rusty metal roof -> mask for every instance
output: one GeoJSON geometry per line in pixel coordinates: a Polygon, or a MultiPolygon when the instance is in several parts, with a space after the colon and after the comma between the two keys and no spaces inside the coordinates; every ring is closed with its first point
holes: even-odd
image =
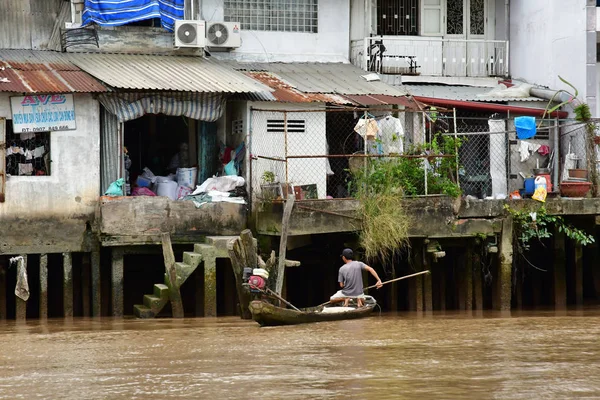
{"type": "Polygon", "coordinates": [[[83,93],[106,92],[107,88],[98,81],[69,62],[66,54],[48,51],[22,50],[0,50],[0,92],[29,93],[83,93]]]}
{"type": "Polygon", "coordinates": [[[357,104],[364,106],[391,105],[400,105],[410,110],[414,110],[415,111],[423,109],[416,100],[411,97],[407,96],[398,96],[380,95],[374,94],[372,95],[345,95],[345,97],[357,104]]]}
{"type": "Polygon", "coordinates": [[[272,95],[273,97],[272,101],[296,103],[311,103],[315,102],[341,104],[345,105],[348,104],[357,105],[352,100],[333,94],[307,93],[299,91],[280,79],[274,74],[267,72],[246,72],[247,75],[273,89],[272,95]]]}
{"type": "Polygon", "coordinates": [[[191,92],[247,93],[270,92],[270,88],[220,62],[195,56],[169,56],[118,54],[95,54],[69,53],[69,60],[82,69],[111,87],[119,89],[140,90],[184,91],[191,92]]]}
{"type": "Polygon", "coordinates": [[[273,63],[267,64],[228,62],[236,69],[242,71],[262,71],[272,73],[292,87],[304,93],[319,93],[349,95],[373,95],[404,96],[408,94],[404,87],[392,86],[379,80],[369,81],[362,76],[373,75],[350,64],[336,63],[273,63]]]}

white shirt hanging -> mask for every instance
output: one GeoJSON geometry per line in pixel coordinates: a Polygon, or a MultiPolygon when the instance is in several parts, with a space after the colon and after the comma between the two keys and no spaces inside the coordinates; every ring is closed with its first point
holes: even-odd
{"type": "Polygon", "coordinates": [[[378,121],[380,137],[383,151],[384,154],[403,154],[403,148],[404,132],[403,127],[399,119],[391,116],[388,116],[378,121]]]}

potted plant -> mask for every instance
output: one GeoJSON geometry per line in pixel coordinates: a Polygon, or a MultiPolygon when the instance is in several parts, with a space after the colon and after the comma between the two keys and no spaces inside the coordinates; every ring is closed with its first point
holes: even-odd
{"type": "Polygon", "coordinates": [[[277,199],[280,195],[280,186],[277,182],[277,176],[271,171],[264,171],[261,177],[261,190],[263,199],[268,200],[272,200],[277,199]]]}

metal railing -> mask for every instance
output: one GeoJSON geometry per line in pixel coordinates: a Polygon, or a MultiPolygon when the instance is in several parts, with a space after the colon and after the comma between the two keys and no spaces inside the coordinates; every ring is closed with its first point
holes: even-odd
{"type": "Polygon", "coordinates": [[[509,42],[501,40],[463,39],[450,39],[427,37],[420,37],[384,36],[382,37],[369,37],[364,39],[351,41],[351,62],[363,70],[385,74],[467,77],[478,77],[509,76],[509,42]]]}

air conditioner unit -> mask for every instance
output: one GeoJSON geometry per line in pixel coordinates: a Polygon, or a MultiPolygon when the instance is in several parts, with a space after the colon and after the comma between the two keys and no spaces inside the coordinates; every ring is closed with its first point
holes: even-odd
{"type": "Polygon", "coordinates": [[[205,21],[193,20],[175,20],[174,39],[174,44],[176,48],[186,47],[197,48],[203,48],[206,44],[206,25],[205,21]]]}
{"type": "Polygon", "coordinates": [[[237,48],[241,46],[240,26],[240,22],[213,22],[206,25],[206,46],[208,47],[237,48]]]}

